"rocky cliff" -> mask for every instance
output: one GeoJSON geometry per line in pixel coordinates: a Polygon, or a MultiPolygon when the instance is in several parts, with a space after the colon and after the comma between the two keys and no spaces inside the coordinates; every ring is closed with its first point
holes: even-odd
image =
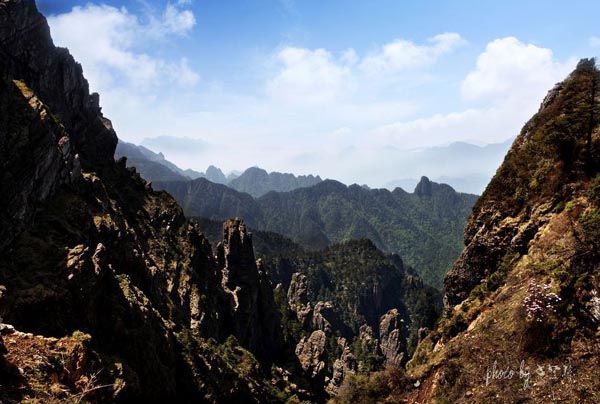
{"type": "Polygon", "coordinates": [[[89,94],[87,81],[83,78],[81,66],[75,62],[67,50],[54,47],[44,18],[37,12],[34,1],[7,1],[0,2],[0,77],[2,81],[2,104],[3,112],[0,124],[4,136],[0,151],[4,164],[2,172],[2,183],[6,192],[3,196],[2,216],[5,223],[0,231],[0,246],[4,246],[25,225],[30,222],[39,203],[44,201],[60,185],[66,182],[70,172],[82,166],[88,169],[92,167],[100,169],[111,164],[117,139],[109,121],[103,117],[100,111],[98,94],[89,94]]]}
{"type": "Polygon", "coordinates": [[[271,364],[280,354],[279,320],[270,283],[255,260],[250,235],[241,221],[226,222],[221,253],[215,258],[210,245],[197,226],[187,220],[173,199],[164,192],[155,192],[134,169],[127,169],[124,158],[115,163],[113,156],[117,139],[109,121],[101,115],[98,95],[90,94],[81,69],[66,50],[54,47],[45,19],[39,14],[33,0],[1,0],[0,7],[0,158],[4,165],[0,177],[0,314],[2,321],[15,327],[0,324],[2,339],[0,346],[0,397],[3,402],[37,401],[146,402],[275,402],[289,398],[295,392],[279,374],[271,374],[271,364]]]}
{"type": "Polygon", "coordinates": [[[445,279],[447,308],[435,329],[419,345],[407,368],[408,375],[398,373],[374,376],[360,386],[354,385],[340,399],[365,395],[374,388],[382,388],[371,402],[496,402],[501,403],[598,402],[600,387],[596,374],[600,356],[600,319],[598,315],[600,282],[599,252],[600,227],[600,134],[598,82],[600,74],[593,60],[582,60],[571,75],[552,89],[543,101],[538,113],[525,125],[495,176],[474,208],[465,232],[465,249],[445,279]]]}

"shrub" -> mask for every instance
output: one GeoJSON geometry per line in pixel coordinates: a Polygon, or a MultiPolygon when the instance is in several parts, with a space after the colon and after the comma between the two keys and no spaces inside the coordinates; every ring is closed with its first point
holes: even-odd
{"type": "Polygon", "coordinates": [[[600,213],[597,208],[581,216],[579,221],[582,226],[585,235],[588,239],[596,244],[600,238],[600,213]]]}
{"type": "Polygon", "coordinates": [[[528,318],[537,322],[544,322],[552,315],[556,313],[557,309],[556,309],[561,300],[559,296],[555,293],[550,291],[552,285],[548,284],[539,284],[533,279],[528,286],[527,294],[523,302],[528,318]]]}

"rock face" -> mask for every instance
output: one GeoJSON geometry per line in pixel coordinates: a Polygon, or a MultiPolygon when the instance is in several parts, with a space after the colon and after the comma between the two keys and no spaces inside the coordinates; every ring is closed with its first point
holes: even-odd
{"type": "Polygon", "coordinates": [[[297,272],[292,275],[287,294],[289,307],[294,311],[299,322],[303,328],[308,328],[313,318],[313,308],[308,299],[308,279],[303,273],[297,272]]]}
{"type": "Polygon", "coordinates": [[[0,206],[2,225],[0,229],[0,247],[5,246],[13,236],[32,220],[33,214],[40,204],[61,185],[70,181],[71,172],[77,174],[80,166],[100,168],[111,163],[117,139],[109,121],[102,116],[97,95],[90,95],[87,82],[82,75],[81,68],[65,49],[56,48],[52,42],[46,20],[38,13],[33,0],[3,0],[0,4],[0,37],[2,41],[0,48],[0,102],[3,113],[0,119],[0,131],[3,135],[0,156],[4,164],[0,180],[5,192],[0,206]]]}
{"type": "Polygon", "coordinates": [[[240,220],[226,223],[220,257],[216,259],[209,243],[196,224],[187,221],[180,207],[164,192],[154,192],[135,170],[126,168],[124,158],[115,163],[113,154],[117,140],[109,122],[101,115],[98,95],[90,95],[80,67],[65,50],[53,47],[47,24],[31,0],[0,0],[0,159],[3,163],[0,182],[0,318],[24,333],[23,340],[34,340],[48,357],[31,355],[35,347],[24,349],[4,337],[5,352],[2,370],[17,376],[12,385],[0,383],[0,397],[17,402],[27,399],[43,402],[67,400],[87,387],[67,377],[89,377],[103,368],[99,382],[108,386],[84,398],[92,402],[277,402],[275,390],[268,379],[269,362],[280,354],[279,320],[275,310],[271,283],[253,257],[251,237],[240,220]],[[76,371],[59,363],[61,349],[57,341],[72,345],[77,352],[68,352],[76,371]],[[80,357],[77,340],[82,334],[86,333],[86,354],[80,357]],[[36,365],[19,376],[18,367],[33,360],[36,365]]]}
{"type": "Polygon", "coordinates": [[[406,350],[406,326],[402,323],[405,323],[397,309],[392,309],[383,316],[381,318],[379,327],[380,343],[380,348],[385,360],[386,364],[395,366],[399,366],[402,362],[404,358],[406,350]]]}
{"type": "Polygon", "coordinates": [[[69,136],[75,152],[79,154],[83,168],[96,167],[111,164],[117,142],[117,137],[110,124],[101,114],[98,94],[90,94],[88,84],[83,76],[81,67],[72,57],[66,49],[57,48],[53,45],[48,26],[43,16],[39,14],[33,0],[2,0],[0,35],[2,42],[0,49],[0,69],[4,80],[18,79],[23,81],[50,109],[64,127],[69,136]]]}
{"type": "Polygon", "coordinates": [[[217,254],[219,265],[222,269],[222,287],[230,297],[230,314],[233,326],[232,334],[236,336],[241,344],[260,357],[272,359],[279,351],[282,339],[279,322],[279,315],[276,310],[273,295],[273,286],[262,268],[261,264],[255,261],[251,235],[242,220],[234,219],[225,223],[223,229],[223,243],[217,247],[217,254]]]}
{"type": "Polygon", "coordinates": [[[300,306],[308,304],[308,280],[305,274],[299,272],[295,272],[292,276],[290,284],[288,290],[287,295],[290,306],[293,309],[300,306]]]}
{"type": "MultiPolygon", "coordinates": [[[[498,269],[507,252],[523,255],[527,254],[530,243],[538,232],[551,218],[557,201],[568,199],[573,191],[571,184],[579,176],[577,162],[587,165],[586,171],[594,170],[590,161],[586,162],[574,153],[592,147],[591,132],[596,123],[584,113],[579,115],[568,129],[558,126],[565,125],[555,116],[559,109],[576,102],[573,98],[579,98],[565,90],[565,82],[555,86],[543,101],[539,112],[525,126],[515,141],[503,164],[474,208],[465,230],[465,249],[445,279],[446,298],[449,305],[454,305],[465,299],[473,288],[498,269]],[[523,167],[517,158],[529,158],[534,152],[539,154],[529,168],[523,167]],[[573,129],[590,135],[580,140],[583,144],[575,147],[573,129]],[[548,134],[541,126],[541,121],[545,121],[556,131],[548,134]],[[538,170],[532,174],[524,170],[538,170]],[[541,164],[553,165],[551,169],[541,164]],[[534,140],[534,132],[539,136],[534,140]]],[[[592,69],[581,63],[571,83],[583,94],[587,91],[580,87],[594,87],[593,73],[584,71],[592,69]]]]}
{"type": "Polygon", "coordinates": [[[71,182],[71,172],[76,176],[75,161],[78,156],[72,148],[70,140],[64,128],[51,114],[49,110],[22,81],[0,81],[0,107],[4,112],[0,118],[0,132],[4,134],[4,141],[0,150],[0,157],[4,163],[0,179],[5,192],[0,203],[0,219],[3,224],[0,228],[0,248],[12,240],[13,236],[31,222],[36,209],[60,186],[71,182]]]}
{"type": "Polygon", "coordinates": [[[326,333],[320,330],[316,330],[307,338],[302,338],[300,342],[297,345],[295,353],[303,370],[308,373],[313,380],[324,380],[326,367],[326,333]]]}
{"type": "Polygon", "coordinates": [[[77,172],[80,164],[88,168],[92,165],[99,168],[111,163],[117,139],[109,121],[102,116],[97,95],[90,95],[87,82],[82,75],[81,68],[65,49],[56,48],[52,42],[46,20],[38,13],[33,0],[3,0],[0,4],[0,36],[2,43],[0,50],[0,101],[3,112],[0,122],[0,130],[5,137],[0,150],[0,157],[5,164],[0,178],[5,190],[1,207],[3,224],[0,231],[0,247],[4,246],[21,227],[30,222],[34,211],[61,183],[68,182],[71,171],[77,172]]]}
{"type": "Polygon", "coordinates": [[[338,343],[342,349],[340,357],[336,359],[333,365],[333,371],[329,382],[326,387],[326,391],[331,395],[335,396],[339,391],[342,386],[345,379],[357,373],[358,367],[357,361],[346,341],[346,338],[338,338],[338,343]]]}

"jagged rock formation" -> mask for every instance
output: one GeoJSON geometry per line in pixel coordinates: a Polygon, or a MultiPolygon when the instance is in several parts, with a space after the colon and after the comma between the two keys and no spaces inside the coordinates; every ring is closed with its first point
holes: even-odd
{"type": "Polygon", "coordinates": [[[402,366],[416,345],[419,329],[424,326],[432,326],[437,316],[435,311],[436,303],[440,297],[433,288],[424,287],[419,278],[411,274],[398,257],[386,257],[368,240],[341,243],[320,252],[306,253],[282,252],[264,257],[264,265],[271,275],[281,286],[281,295],[287,290],[287,308],[289,314],[284,313],[284,333],[292,335],[292,339],[299,340],[296,353],[304,371],[312,380],[314,387],[336,395],[346,377],[359,373],[363,374],[389,366],[402,366]]]}
{"type": "Polygon", "coordinates": [[[273,360],[280,351],[282,340],[279,315],[275,307],[273,295],[273,286],[263,270],[260,262],[255,262],[251,233],[247,232],[245,224],[239,219],[227,221],[224,225],[224,232],[223,243],[217,246],[217,257],[222,273],[222,287],[230,297],[232,332],[244,346],[260,358],[273,360]]]}
{"type": "MultiPolygon", "coordinates": [[[[288,238],[279,234],[273,232],[257,230],[250,228],[255,255],[259,259],[262,257],[275,254],[282,252],[292,252],[299,253],[304,251],[303,248],[288,238]]],[[[197,223],[202,230],[203,234],[210,240],[214,240],[218,241],[222,238],[223,226],[224,222],[201,217],[192,217],[190,219],[197,223]]],[[[290,285],[285,284],[286,288],[290,285]]]]}
{"type": "Polygon", "coordinates": [[[407,330],[403,323],[404,321],[397,309],[391,309],[381,317],[379,326],[380,344],[380,348],[387,365],[399,366],[403,361],[405,355],[406,349],[407,330]]]}
{"type": "Polygon", "coordinates": [[[227,223],[221,256],[214,257],[210,244],[195,224],[188,221],[173,199],[164,192],[156,192],[122,159],[115,162],[113,155],[117,139],[109,121],[101,115],[98,95],[90,95],[80,67],[65,49],[54,48],[46,21],[37,11],[33,0],[0,0],[0,158],[4,162],[0,184],[3,197],[0,221],[0,317],[20,331],[4,337],[0,355],[0,397],[13,401],[54,402],[58,400],[101,402],[275,402],[287,400],[296,391],[287,381],[270,374],[270,362],[280,355],[279,325],[269,281],[254,259],[250,237],[240,221],[227,223]],[[23,372],[17,371],[23,362],[30,366],[23,372]],[[31,356],[34,349],[41,353],[31,356]]]}
{"type": "Polygon", "coordinates": [[[307,338],[305,337],[300,340],[296,348],[295,352],[299,360],[303,370],[314,380],[318,382],[323,382],[325,377],[326,363],[326,349],[327,338],[325,332],[320,330],[316,330],[307,338]]]}
{"type": "Polygon", "coordinates": [[[34,1],[4,0],[2,6],[3,23],[0,27],[0,36],[2,40],[0,66],[3,80],[20,80],[32,89],[34,93],[48,106],[54,115],[60,117],[60,122],[70,137],[71,145],[79,152],[83,168],[106,166],[111,164],[117,142],[117,138],[108,120],[102,116],[100,107],[98,94],[90,94],[87,81],[83,78],[81,66],[75,62],[66,49],[55,48],[50,37],[49,29],[43,17],[36,10],[34,1]],[[15,13],[16,7],[20,9],[15,13]]]}
{"type": "Polygon", "coordinates": [[[332,375],[326,387],[326,391],[331,395],[335,396],[339,391],[345,380],[357,374],[358,368],[358,364],[356,358],[349,347],[345,338],[339,337],[337,341],[342,350],[339,358],[335,359],[333,366],[332,375]]]}
{"type": "Polygon", "coordinates": [[[323,180],[318,176],[308,175],[306,176],[302,175],[296,176],[292,174],[275,172],[268,173],[263,169],[256,167],[250,167],[238,177],[232,180],[228,185],[232,188],[238,191],[247,193],[257,198],[271,191],[280,192],[287,192],[299,188],[313,186],[323,180]]]}
{"type": "Polygon", "coordinates": [[[445,279],[447,308],[444,315],[430,334],[422,340],[407,367],[408,379],[399,373],[373,376],[361,387],[356,385],[349,395],[358,399],[368,391],[381,387],[376,397],[370,396],[371,402],[533,402],[599,402],[600,381],[595,375],[600,364],[600,323],[595,313],[600,282],[599,249],[600,229],[600,125],[598,84],[600,75],[594,60],[582,60],[573,73],[549,92],[536,115],[525,125],[495,176],[474,208],[465,232],[465,249],[445,279]]]}
{"type": "Polygon", "coordinates": [[[0,84],[0,107],[4,112],[0,118],[0,130],[5,136],[0,152],[4,167],[0,176],[5,192],[0,203],[0,217],[3,224],[0,228],[0,247],[5,247],[17,233],[32,221],[35,212],[39,205],[59,187],[70,183],[78,178],[80,167],[79,155],[73,152],[70,140],[65,129],[51,114],[47,108],[22,81],[10,81],[2,80],[0,84]],[[14,130],[19,127],[20,131],[14,130]]]}

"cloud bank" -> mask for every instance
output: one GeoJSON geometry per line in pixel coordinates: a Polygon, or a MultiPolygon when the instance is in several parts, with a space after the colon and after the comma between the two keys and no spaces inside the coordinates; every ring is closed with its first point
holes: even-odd
{"type": "MultiPolygon", "coordinates": [[[[89,4],[49,18],[53,36],[59,45],[68,47],[83,67],[92,89],[100,92],[104,110],[123,139],[137,143],[151,143],[169,159],[184,168],[204,170],[210,163],[229,171],[257,165],[272,170],[317,174],[350,183],[354,182],[377,186],[405,177],[406,151],[461,141],[471,141],[479,144],[496,143],[516,135],[525,121],[535,112],[547,90],[565,77],[575,64],[575,59],[558,60],[549,48],[508,37],[491,40],[477,52],[466,38],[455,32],[443,32],[420,41],[408,38],[395,38],[366,50],[309,48],[286,44],[277,46],[249,63],[248,70],[259,71],[261,79],[252,86],[253,90],[237,90],[231,86],[202,81],[202,65],[190,55],[163,52],[170,43],[193,36],[197,22],[189,0],[165,1],[162,9],[152,14],[134,14],[125,7],[117,8],[101,4],[89,4]],[[449,59],[466,50],[476,54],[469,66],[458,79],[444,74],[449,59]],[[186,137],[197,140],[182,150],[180,139],[186,137]],[[176,146],[169,148],[170,136],[176,146]]],[[[438,168],[423,163],[421,174],[436,177],[438,168]]],[[[293,11],[293,2],[284,1],[286,8],[293,11]]]]}

